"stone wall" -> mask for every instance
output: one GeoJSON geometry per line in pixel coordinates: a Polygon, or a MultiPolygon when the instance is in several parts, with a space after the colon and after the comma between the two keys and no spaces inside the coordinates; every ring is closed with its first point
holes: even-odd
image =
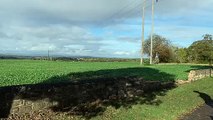
{"type": "Polygon", "coordinates": [[[200,70],[191,70],[188,76],[188,81],[194,81],[204,78],[208,77],[213,76],[213,70],[211,69],[204,69],[200,70]]]}
{"type": "MultiPolygon", "coordinates": [[[[0,88],[0,118],[19,119],[38,119],[55,118],[59,115],[63,114],[64,115],[68,114],[70,116],[71,115],[83,116],[87,118],[101,114],[110,106],[115,108],[124,107],[128,108],[135,104],[148,104],[157,105],[161,103],[156,98],[157,95],[164,95],[167,90],[175,87],[176,85],[175,81],[170,82],[148,81],[135,77],[122,77],[120,78],[106,78],[89,80],[75,81],[69,83],[51,84],[47,84],[27,85],[4,87],[0,88]]],[[[201,70],[194,70],[190,71],[188,78],[189,82],[204,78],[210,76],[210,69],[205,69],[201,70]]],[[[213,75],[213,71],[211,71],[212,76],[213,75]]]]}
{"type": "Polygon", "coordinates": [[[67,114],[72,115],[83,116],[89,118],[101,114],[110,106],[115,108],[124,107],[128,108],[135,104],[141,103],[148,104],[157,105],[161,102],[155,99],[158,94],[156,91],[159,91],[159,96],[160,95],[164,95],[167,89],[171,89],[175,86],[174,82],[170,82],[164,83],[157,81],[145,81],[141,78],[131,77],[124,77],[122,78],[109,78],[93,80],[81,81],[75,81],[70,83],[50,84],[25,85],[19,86],[4,87],[0,88],[0,118],[21,119],[38,119],[51,118],[57,116],[57,114],[67,114]]]}

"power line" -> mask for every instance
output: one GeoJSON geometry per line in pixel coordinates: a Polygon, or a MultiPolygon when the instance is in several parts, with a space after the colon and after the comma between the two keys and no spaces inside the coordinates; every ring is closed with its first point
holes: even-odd
{"type": "MultiPolygon", "coordinates": [[[[123,7],[121,7],[118,9],[119,10],[108,16],[105,17],[103,18],[105,22],[105,20],[113,20],[116,16],[118,19],[122,19],[122,16],[125,16],[123,18],[128,18],[128,17],[134,16],[134,15],[139,15],[141,13],[136,11],[137,11],[141,11],[141,9],[138,8],[141,8],[142,5],[145,3],[145,1],[147,2],[147,0],[143,0],[143,2],[137,2],[137,0],[130,3],[125,4],[123,7]],[[139,9],[139,10],[136,9],[139,9]],[[137,10],[137,11],[134,10],[137,10]],[[119,18],[119,17],[121,17],[119,18]]],[[[152,3],[149,4],[146,4],[146,7],[145,8],[147,8],[150,7],[152,5],[152,3]]],[[[100,22],[98,25],[102,24],[102,22],[100,22]]]]}
{"type": "MultiPolygon", "coordinates": [[[[121,8],[117,10],[119,11],[117,11],[109,16],[108,16],[102,19],[108,20],[112,20],[116,17],[119,19],[123,19],[118,17],[120,17],[124,16],[124,18],[129,18],[127,17],[133,16],[139,14],[137,11],[134,10],[137,10],[137,9],[142,7],[140,6],[143,5],[145,0],[142,2],[143,3],[135,1],[130,3],[129,5],[128,3],[122,7],[119,7],[121,8]]],[[[99,26],[101,23],[103,22],[99,23],[99,26]]],[[[138,10],[138,11],[142,11],[140,10],[138,10]]]]}
{"type": "MultiPolygon", "coordinates": [[[[123,12],[123,11],[117,12],[110,17],[109,17],[109,19],[112,19],[113,17],[115,17],[115,16],[125,16],[126,18],[131,16],[134,15],[134,13],[137,13],[136,11],[133,10],[137,10],[138,8],[141,8],[142,5],[147,1],[145,0],[142,3],[140,3],[134,7],[125,12],[123,12]],[[133,14],[132,13],[133,13],[133,14]]],[[[127,5],[126,8],[130,8],[127,5]]],[[[146,6],[146,7],[149,7],[149,6],[146,6]]],[[[137,14],[135,14],[136,16],[137,14]]],[[[141,10],[138,10],[141,11],[141,10]]],[[[124,9],[126,9],[124,8],[124,9]]],[[[139,13],[138,13],[139,14],[139,13]]]]}
{"type": "Polygon", "coordinates": [[[143,5],[143,9],[142,10],[143,13],[142,20],[143,18],[142,23],[142,36],[141,53],[141,65],[143,62],[143,57],[144,37],[145,36],[144,33],[145,29],[144,31],[145,15],[145,9],[151,6],[152,6],[152,22],[151,39],[150,56],[150,64],[152,64],[152,58],[153,54],[152,56],[153,50],[153,42],[154,26],[154,8],[155,0],[152,0],[151,4],[146,4],[147,2],[147,0],[145,0],[141,3],[139,3],[136,1],[132,2],[131,4],[127,4],[119,9],[115,13],[110,15],[111,16],[106,17],[105,19],[111,20],[115,18],[113,17],[120,17],[124,16],[126,18],[139,14],[141,12],[134,11],[138,9],[140,10],[139,7],[140,9],[142,4],[143,5]],[[135,7],[132,7],[133,6],[135,7]],[[126,10],[127,9],[129,10],[126,10]]]}

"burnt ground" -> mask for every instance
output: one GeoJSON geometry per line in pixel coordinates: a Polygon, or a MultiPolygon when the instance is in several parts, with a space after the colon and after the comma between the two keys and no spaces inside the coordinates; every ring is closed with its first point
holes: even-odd
{"type": "Polygon", "coordinates": [[[198,93],[200,97],[204,100],[205,104],[198,108],[190,114],[187,115],[182,118],[181,120],[213,120],[213,100],[208,94],[197,91],[195,91],[193,92],[198,93]]]}

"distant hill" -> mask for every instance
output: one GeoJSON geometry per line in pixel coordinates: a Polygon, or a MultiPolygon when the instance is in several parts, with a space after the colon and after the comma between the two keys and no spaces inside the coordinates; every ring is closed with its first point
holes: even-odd
{"type": "Polygon", "coordinates": [[[60,61],[77,61],[94,62],[131,62],[129,61],[134,62],[139,62],[139,59],[137,58],[131,58],[133,59],[127,58],[108,58],[100,57],[84,56],[50,56],[52,57],[44,56],[28,56],[14,55],[10,55],[0,54],[0,59],[24,59],[39,60],[43,60],[60,61]]]}

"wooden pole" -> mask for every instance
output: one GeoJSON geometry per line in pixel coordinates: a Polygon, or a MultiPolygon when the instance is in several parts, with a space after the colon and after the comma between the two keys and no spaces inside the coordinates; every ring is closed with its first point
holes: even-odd
{"type": "Polygon", "coordinates": [[[152,64],[153,60],[152,61],[153,51],[153,41],[154,27],[154,6],[155,0],[152,0],[152,24],[151,37],[151,41],[150,54],[150,64],[152,64]]]}
{"type": "Polygon", "coordinates": [[[145,10],[146,4],[146,0],[144,0],[143,6],[142,17],[142,39],[141,52],[141,58],[140,65],[143,65],[144,49],[144,41],[145,37],[144,39],[145,35],[145,10]]]}
{"type": "Polygon", "coordinates": [[[48,60],[50,60],[50,52],[48,48],[48,60]]]}

